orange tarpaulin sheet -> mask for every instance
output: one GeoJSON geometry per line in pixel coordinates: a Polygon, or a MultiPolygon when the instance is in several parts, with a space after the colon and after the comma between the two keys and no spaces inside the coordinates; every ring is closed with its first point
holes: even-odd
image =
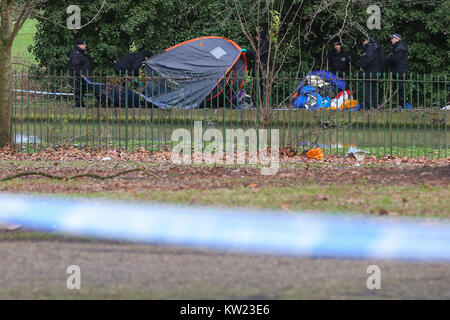
{"type": "Polygon", "coordinates": [[[316,149],[312,149],[306,152],[306,156],[310,159],[315,159],[319,160],[324,159],[324,155],[321,149],[319,148],[314,148],[316,149]]]}

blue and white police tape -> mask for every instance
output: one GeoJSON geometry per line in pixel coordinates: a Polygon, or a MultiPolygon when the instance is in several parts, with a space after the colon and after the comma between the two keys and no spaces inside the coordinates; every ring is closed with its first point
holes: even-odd
{"type": "Polygon", "coordinates": [[[27,93],[39,95],[58,96],[72,96],[75,94],[71,93],[52,92],[44,91],[28,90],[20,89],[11,89],[11,91],[16,92],[27,93]]]}
{"type": "Polygon", "coordinates": [[[2,194],[0,198],[0,222],[19,224],[39,230],[109,239],[125,240],[156,244],[188,246],[245,252],[305,256],[351,258],[376,258],[450,261],[450,224],[446,222],[431,222],[427,220],[419,220],[312,214],[295,214],[283,212],[275,212],[247,211],[235,209],[189,207],[149,204],[127,204],[119,202],[103,202],[88,200],[71,200],[18,196],[2,194]]]}

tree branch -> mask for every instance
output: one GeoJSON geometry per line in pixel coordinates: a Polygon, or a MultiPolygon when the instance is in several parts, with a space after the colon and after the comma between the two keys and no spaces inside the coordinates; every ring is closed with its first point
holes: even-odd
{"type": "Polygon", "coordinates": [[[28,171],[8,176],[4,178],[0,179],[0,183],[1,182],[7,181],[26,176],[38,175],[41,176],[56,180],[72,180],[85,177],[88,177],[101,180],[113,179],[119,176],[135,172],[144,172],[147,176],[151,176],[160,179],[160,177],[155,174],[150,172],[144,168],[137,168],[128,170],[122,171],[115,174],[106,176],[102,176],[95,174],[91,174],[87,173],[70,176],[63,176],[55,175],[48,173],[40,171],[28,171]]]}
{"type": "Polygon", "coordinates": [[[27,0],[26,4],[22,6],[22,9],[20,10],[20,14],[15,23],[12,31],[9,37],[9,42],[12,43],[20,30],[21,30],[23,26],[30,16],[32,11],[37,3],[36,2],[38,1],[32,0],[27,0]]]}

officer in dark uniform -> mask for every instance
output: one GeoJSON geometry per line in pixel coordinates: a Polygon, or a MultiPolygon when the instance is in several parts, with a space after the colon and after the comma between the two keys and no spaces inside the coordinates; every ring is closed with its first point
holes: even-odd
{"type": "Polygon", "coordinates": [[[388,36],[391,38],[392,48],[392,54],[386,58],[386,62],[390,64],[393,78],[393,88],[394,92],[398,90],[398,98],[399,106],[396,108],[405,108],[405,99],[404,81],[401,81],[409,75],[408,57],[408,49],[406,45],[402,42],[402,38],[400,34],[396,33],[388,36]]]}
{"type": "Polygon", "coordinates": [[[341,77],[345,74],[349,77],[350,71],[350,65],[352,62],[352,58],[350,53],[343,50],[341,41],[334,41],[334,47],[328,54],[327,60],[329,68],[329,71],[341,77]]]}
{"type": "Polygon", "coordinates": [[[151,53],[146,50],[131,53],[119,58],[114,66],[114,69],[117,74],[123,76],[127,75],[137,77],[139,76],[139,70],[142,64],[146,60],[151,57],[151,53]]]}
{"type": "Polygon", "coordinates": [[[364,109],[378,108],[379,92],[377,82],[378,77],[384,68],[382,58],[380,55],[381,47],[375,35],[370,34],[364,42],[363,51],[360,61],[360,68],[361,76],[364,81],[363,93],[364,99],[364,109]]]}
{"type": "Polygon", "coordinates": [[[88,76],[92,71],[92,66],[90,61],[85,51],[86,49],[86,42],[82,39],[75,39],[75,47],[70,51],[69,58],[69,74],[71,77],[71,84],[74,89],[75,103],[75,107],[85,107],[83,97],[87,90],[87,86],[83,80],[82,75],[88,76]]]}

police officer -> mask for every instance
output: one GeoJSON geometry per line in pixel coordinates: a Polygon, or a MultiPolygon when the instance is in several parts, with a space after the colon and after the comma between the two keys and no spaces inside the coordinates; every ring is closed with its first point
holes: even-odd
{"type": "Polygon", "coordinates": [[[384,70],[383,60],[380,53],[382,49],[375,35],[371,34],[365,39],[363,47],[363,51],[360,62],[360,69],[362,77],[364,80],[363,94],[364,98],[364,109],[378,108],[378,88],[377,83],[378,75],[384,70]]]}
{"type": "Polygon", "coordinates": [[[348,76],[350,73],[350,65],[352,61],[352,58],[350,53],[343,50],[341,41],[334,41],[334,47],[328,54],[327,60],[330,71],[335,74],[342,77],[344,73],[348,76]]]}
{"type": "Polygon", "coordinates": [[[85,84],[82,78],[82,75],[88,76],[92,71],[92,66],[90,61],[86,53],[86,42],[82,39],[75,39],[75,47],[70,51],[69,56],[69,74],[71,77],[71,84],[74,89],[75,103],[75,107],[85,107],[83,97],[87,90],[87,84],[85,84]]]}
{"type": "Polygon", "coordinates": [[[139,70],[142,64],[146,60],[151,57],[151,53],[146,50],[131,53],[119,58],[114,66],[115,72],[119,75],[125,76],[125,75],[137,77],[139,76],[139,70]]]}
{"type": "Polygon", "coordinates": [[[400,34],[396,33],[389,36],[392,44],[392,54],[386,58],[386,62],[390,64],[392,74],[394,82],[393,83],[393,88],[394,92],[398,90],[398,98],[399,106],[396,108],[405,108],[404,91],[404,81],[400,81],[409,75],[408,56],[408,49],[406,45],[402,42],[402,38],[400,34]]]}

